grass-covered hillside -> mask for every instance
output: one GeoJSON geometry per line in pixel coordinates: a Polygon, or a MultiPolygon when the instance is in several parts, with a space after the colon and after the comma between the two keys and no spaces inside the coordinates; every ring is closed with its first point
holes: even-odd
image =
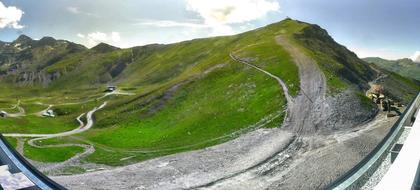
{"type": "Polygon", "coordinates": [[[420,81],[420,63],[417,63],[408,58],[404,59],[394,60],[388,60],[376,57],[370,57],[368,58],[364,58],[364,60],[386,70],[397,73],[405,77],[407,77],[420,81]]]}
{"type": "MultiPolygon", "coordinates": [[[[95,114],[95,124],[92,129],[75,135],[38,141],[38,145],[71,143],[93,145],[96,151],[85,158],[84,161],[112,165],[120,165],[187,150],[197,149],[227,141],[247,131],[262,127],[280,127],[285,115],[286,99],[278,83],[264,73],[231,59],[230,54],[249,60],[253,64],[281,78],[286,84],[292,96],[296,96],[300,90],[299,71],[288,52],[275,41],[280,34],[315,60],[325,74],[330,94],[337,94],[351,87],[361,92],[367,88],[368,82],[376,77],[377,73],[352,53],[338,44],[322,29],[317,26],[289,19],[284,21],[238,35],[191,40],[168,45],[156,44],[125,49],[121,49],[102,43],[90,50],[69,42],[48,38],[37,41],[22,36],[16,42],[0,44],[0,110],[7,110],[12,113],[21,111],[14,106],[20,99],[20,106],[26,110],[26,116],[11,118],[0,118],[0,133],[53,133],[78,127],[75,118],[107,100],[107,105],[95,114]],[[119,90],[130,95],[115,95],[103,97],[105,87],[110,84],[117,86],[119,90]],[[41,118],[35,114],[49,106],[59,115],[54,118],[41,118]]],[[[25,144],[25,156],[38,161],[62,161],[84,150],[76,146],[56,148],[37,148],[25,144]],[[53,153],[60,155],[53,158],[47,156],[53,153]]],[[[410,83],[409,88],[419,89],[409,81],[397,81],[410,83]]]]}

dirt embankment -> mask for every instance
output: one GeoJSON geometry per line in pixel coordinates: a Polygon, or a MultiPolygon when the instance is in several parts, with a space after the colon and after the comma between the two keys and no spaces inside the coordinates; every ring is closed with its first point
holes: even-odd
{"type": "Polygon", "coordinates": [[[299,69],[300,85],[300,93],[289,107],[290,115],[288,122],[285,126],[292,129],[299,134],[313,134],[316,132],[322,132],[327,134],[334,130],[354,127],[363,123],[374,117],[376,113],[376,110],[363,104],[354,90],[348,90],[334,96],[326,96],[327,87],[325,77],[323,73],[319,68],[317,64],[314,60],[307,56],[297,47],[293,45],[284,37],[278,36],[276,39],[277,43],[286,49],[291,55],[294,61],[297,65],[299,69]]]}

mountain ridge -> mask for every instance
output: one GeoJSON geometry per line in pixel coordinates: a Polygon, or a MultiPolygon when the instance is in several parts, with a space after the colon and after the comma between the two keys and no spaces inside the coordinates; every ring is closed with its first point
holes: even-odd
{"type": "Polygon", "coordinates": [[[377,57],[368,57],[362,59],[364,60],[371,64],[375,64],[377,66],[382,68],[393,72],[398,73],[403,76],[407,77],[420,81],[420,74],[419,76],[420,70],[420,63],[415,63],[412,59],[408,58],[399,59],[395,60],[389,60],[377,57]]]}

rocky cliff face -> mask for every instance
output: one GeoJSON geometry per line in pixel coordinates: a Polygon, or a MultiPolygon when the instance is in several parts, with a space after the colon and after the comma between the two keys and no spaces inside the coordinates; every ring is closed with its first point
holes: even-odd
{"type": "Polygon", "coordinates": [[[43,86],[48,86],[53,80],[57,79],[62,75],[58,72],[52,73],[46,73],[42,71],[38,71],[40,72],[27,72],[19,73],[15,81],[18,84],[25,86],[37,84],[41,84],[43,86]]]}
{"type": "Polygon", "coordinates": [[[27,36],[21,35],[14,41],[10,43],[4,42],[0,43],[0,78],[6,78],[20,85],[26,85],[41,84],[45,86],[49,84],[52,81],[60,77],[62,73],[58,72],[48,73],[45,68],[75,54],[86,50],[85,46],[62,40],[57,40],[51,37],[45,37],[39,40],[34,40],[27,36]]]}

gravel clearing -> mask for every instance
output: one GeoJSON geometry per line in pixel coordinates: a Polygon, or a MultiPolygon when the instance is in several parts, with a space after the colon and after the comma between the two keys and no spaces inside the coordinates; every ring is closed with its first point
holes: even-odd
{"type": "Polygon", "coordinates": [[[229,142],[201,150],[181,153],[154,159],[143,162],[114,169],[77,175],[52,177],[52,179],[65,186],[72,189],[86,189],[92,187],[96,187],[99,189],[180,189],[197,186],[217,180],[224,177],[238,173],[259,163],[285,149],[294,138],[293,133],[278,129],[258,129],[229,142]]]}

